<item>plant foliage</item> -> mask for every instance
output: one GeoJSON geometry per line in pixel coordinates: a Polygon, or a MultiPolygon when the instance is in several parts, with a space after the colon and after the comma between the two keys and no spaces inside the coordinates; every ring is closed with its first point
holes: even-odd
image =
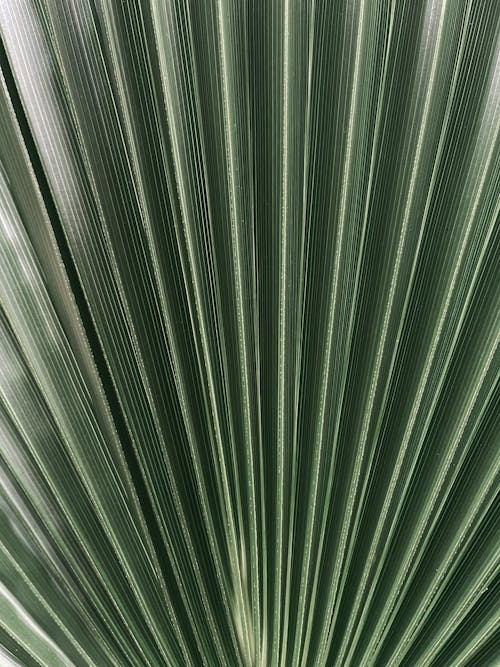
{"type": "Polygon", "coordinates": [[[0,0],[0,663],[4,665],[296,667],[486,666],[499,664],[500,280],[500,2],[490,0],[0,0]]]}

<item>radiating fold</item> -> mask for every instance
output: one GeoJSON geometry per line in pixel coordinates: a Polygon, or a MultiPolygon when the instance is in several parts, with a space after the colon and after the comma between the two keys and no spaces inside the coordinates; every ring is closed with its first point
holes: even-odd
{"type": "Polygon", "coordinates": [[[27,665],[227,665],[313,666],[494,665],[498,638],[499,567],[498,540],[500,317],[500,6],[493,0],[368,0],[307,2],[242,0],[111,2],[103,0],[19,0],[0,4],[0,662],[27,665]]]}

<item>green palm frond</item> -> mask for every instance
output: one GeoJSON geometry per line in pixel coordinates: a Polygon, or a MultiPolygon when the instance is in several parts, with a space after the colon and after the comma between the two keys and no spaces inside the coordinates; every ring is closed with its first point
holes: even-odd
{"type": "Polygon", "coordinates": [[[0,661],[1,665],[302,667],[493,666],[500,662],[500,352],[500,3],[490,0],[0,0],[0,661]]]}

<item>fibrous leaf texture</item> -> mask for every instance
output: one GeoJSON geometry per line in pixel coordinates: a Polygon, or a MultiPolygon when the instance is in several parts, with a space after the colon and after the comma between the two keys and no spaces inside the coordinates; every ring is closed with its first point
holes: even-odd
{"type": "Polygon", "coordinates": [[[61,666],[484,667],[500,664],[500,510],[498,499],[500,476],[500,2],[493,0],[0,0],[0,664],[57,667],[61,666]]]}

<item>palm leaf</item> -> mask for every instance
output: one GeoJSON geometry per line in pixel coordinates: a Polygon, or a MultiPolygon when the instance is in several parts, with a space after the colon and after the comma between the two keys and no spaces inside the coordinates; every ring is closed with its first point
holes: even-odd
{"type": "Polygon", "coordinates": [[[499,654],[500,292],[500,5],[493,0],[205,1],[4,0],[0,5],[0,663],[7,665],[209,665],[334,666],[497,665],[499,654]]]}

